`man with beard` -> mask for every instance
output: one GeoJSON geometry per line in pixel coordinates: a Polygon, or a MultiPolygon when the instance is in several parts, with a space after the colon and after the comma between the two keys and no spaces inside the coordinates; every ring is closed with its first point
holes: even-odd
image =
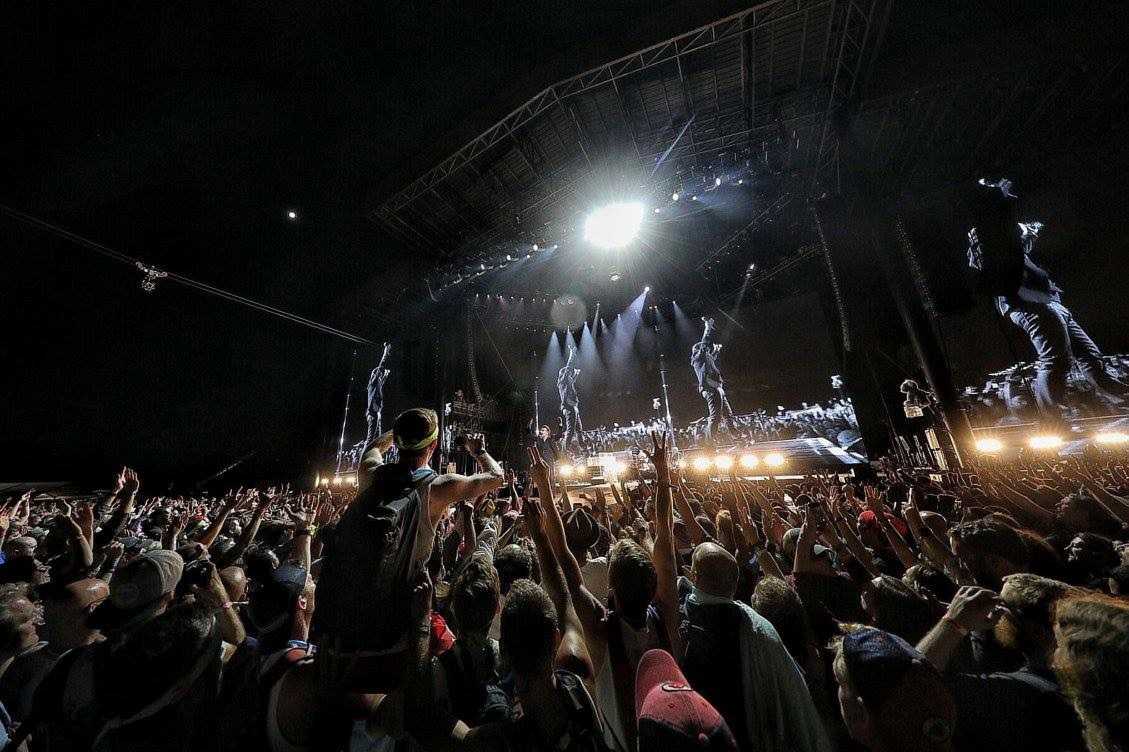
{"type": "Polygon", "coordinates": [[[1029,574],[1007,576],[1000,594],[975,586],[961,586],[945,614],[917,645],[918,650],[945,675],[958,706],[956,749],[998,750],[1003,748],[1043,751],[1085,749],[1078,720],[1050,669],[1050,662],[1055,649],[1052,617],[1057,601],[1079,591],[1067,584],[1029,574]],[[964,673],[947,671],[951,658],[970,631],[990,631],[997,641],[1022,655],[1023,664],[1015,670],[984,673],[964,673]]]}

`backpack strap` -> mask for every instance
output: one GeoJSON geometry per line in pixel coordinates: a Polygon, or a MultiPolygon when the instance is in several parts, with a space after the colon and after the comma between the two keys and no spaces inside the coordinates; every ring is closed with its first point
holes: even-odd
{"type": "Polygon", "coordinates": [[[622,632],[622,621],[617,612],[611,611],[607,616],[608,634],[608,658],[611,668],[619,717],[622,721],[629,749],[635,749],[637,745],[637,732],[633,690],[635,682],[634,673],[628,663],[622,632]]]}

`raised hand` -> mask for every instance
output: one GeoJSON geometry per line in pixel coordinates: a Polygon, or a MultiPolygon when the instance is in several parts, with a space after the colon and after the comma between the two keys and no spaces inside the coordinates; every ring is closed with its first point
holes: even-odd
{"type": "Polygon", "coordinates": [[[643,451],[654,466],[658,477],[659,482],[669,482],[668,447],[668,434],[665,432],[651,432],[652,447],[652,451],[648,452],[644,449],[643,451]]]}
{"type": "Polygon", "coordinates": [[[531,464],[531,475],[539,491],[543,488],[551,488],[551,468],[536,447],[529,447],[528,453],[531,464]]]}

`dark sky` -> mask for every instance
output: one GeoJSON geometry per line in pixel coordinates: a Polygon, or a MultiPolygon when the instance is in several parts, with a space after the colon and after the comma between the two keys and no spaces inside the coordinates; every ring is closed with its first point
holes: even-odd
{"type": "MultiPolygon", "coordinates": [[[[547,84],[746,7],[726,0],[633,0],[615,3],[530,1],[465,3],[133,2],[49,3],[17,0],[6,3],[0,39],[0,201],[161,266],[380,341],[380,316],[364,314],[363,299],[401,252],[364,216],[386,196],[547,84]],[[300,214],[298,223],[284,219],[291,207],[300,214]]],[[[135,271],[0,218],[0,358],[5,405],[0,411],[0,479],[103,479],[122,461],[136,465],[154,481],[199,479],[246,455],[256,475],[291,478],[335,440],[352,347],[347,343],[166,283],[152,296],[140,292],[135,271]]],[[[902,0],[892,16],[886,79],[905,85],[960,70],[962,58],[949,49],[972,32],[988,45],[1028,27],[1029,4],[977,3],[922,4],[902,0]]],[[[1125,204],[1120,186],[1101,187],[1116,171],[1107,160],[1104,173],[1077,192],[1060,191],[1076,228],[1106,223],[1083,249],[1113,293],[1084,304],[1087,317],[1109,310],[1099,334],[1123,337],[1125,285],[1117,276],[1125,204]]],[[[1024,43],[1038,47],[1049,27],[1085,40],[1085,29],[1107,21],[1064,9],[1062,23],[1042,24],[1024,43]]],[[[1087,276],[1059,261],[1076,289],[1087,276]]],[[[1063,170],[1094,174],[1078,160],[1063,170]]]]}

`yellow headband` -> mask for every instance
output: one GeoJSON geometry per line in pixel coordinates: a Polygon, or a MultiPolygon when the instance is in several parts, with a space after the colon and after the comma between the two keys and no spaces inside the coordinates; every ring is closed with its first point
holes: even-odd
{"type": "Polygon", "coordinates": [[[428,436],[419,442],[411,445],[405,445],[400,436],[395,436],[395,441],[396,445],[400,450],[413,451],[419,450],[425,448],[438,438],[438,426],[436,426],[428,436]]]}

